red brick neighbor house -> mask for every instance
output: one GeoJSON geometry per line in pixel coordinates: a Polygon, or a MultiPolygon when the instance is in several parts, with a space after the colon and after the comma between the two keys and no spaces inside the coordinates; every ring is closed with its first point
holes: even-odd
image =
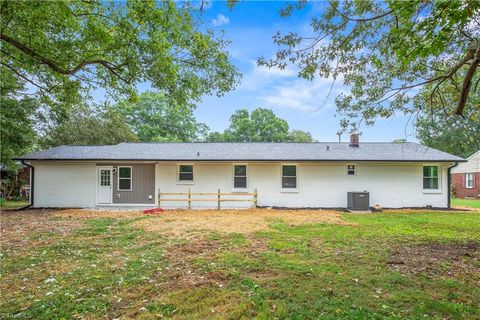
{"type": "Polygon", "coordinates": [[[480,150],[479,150],[467,159],[468,161],[460,164],[456,167],[452,169],[452,173],[453,191],[456,197],[461,198],[475,198],[480,199],[480,150]]]}

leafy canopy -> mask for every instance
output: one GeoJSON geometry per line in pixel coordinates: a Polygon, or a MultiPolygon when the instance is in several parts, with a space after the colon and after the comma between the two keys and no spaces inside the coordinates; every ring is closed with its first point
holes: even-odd
{"type": "Polygon", "coordinates": [[[0,0],[1,26],[1,73],[7,73],[28,85],[41,101],[54,109],[63,109],[88,98],[92,88],[102,88],[113,97],[135,97],[136,85],[147,82],[154,88],[162,91],[180,104],[199,99],[204,94],[221,94],[232,89],[238,80],[239,72],[229,61],[226,46],[228,42],[218,37],[204,27],[198,17],[197,9],[187,3],[176,3],[172,1],[135,0],[125,1],[76,0],[68,1],[12,1],[0,0]]]}
{"type": "Polygon", "coordinates": [[[12,168],[15,166],[12,159],[21,154],[28,153],[35,141],[36,133],[34,129],[35,125],[35,120],[32,116],[38,109],[38,103],[33,99],[27,96],[20,98],[16,97],[12,92],[23,89],[22,84],[9,74],[0,73],[0,80],[2,84],[0,88],[0,151],[1,155],[0,162],[4,166],[12,168]]]}
{"type": "Polygon", "coordinates": [[[286,121],[276,116],[271,109],[257,108],[250,113],[245,109],[238,110],[230,117],[230,125],[223,133],[213,132],[208,135],[207,141],[214,142],[299,142],[311,142],[312,138],[310,133],[297,130],[289,131],[289,125],[286,121]]]}
{"type": "MultiPolygon", "coordinates": [[[[274,59],[260,58],[258,64],[270,67],[284,68],[291,63],[299,67],[299,78],[312,79],[317,76],[327,78],[342,79],[344,84],[350,88],[350,92],[336,97],[337,110],[343,115],[342,126],[346,127],[360,123],[373,124],[378,117],[387,118],[398,112],[408,114],[425,109],[437,110],[442,108],[448,113],[463,114],[464,109],[469,108],[478,110],[480,106],[471,99],[472,91],[480,90],[478,80],[474,82],[474,75],[478,73],[480,61],[480,1],[438,1],[434,0],[418,1],[397,1],[351,0],[341,1],[331,0],[324,3],[324,10],[311,19],[311,33],[302,35],[295,32],[284,34],[277,33],[273,40],[279,47],[274,59]],[[451,82],[458,87],[458,93],[450,105],[436,104],[451,82]],[[411,102],[417,91],[427,84],[432,86],[428,96],[423,96],[423,102],[414,106],[411,102]]],[[[288,16],[305,7],[305,0],[289,4],[281,11],[281,15],[288,16]]]]}
{"type": "MultiPolygon", "coordinates": [[[[480,150],[480,110],[473,108],[469,108],[464,111],[463,117],[456,117],[444,111],[436,112],[432,110],[426,110],[420,114],[415,124],[418,138],[422,144],[450,153],[463,157],[467,157],[480,150]]],[[[453,105],[459,92],[459,88],[452,84],[446,86],[442,95],[434,97],[433,103],[440,105],[453,105]]],[[[422,89],[414,103],[420,103],[426,97],[430,96],[433,89],[433,85],[428,85],[422,89]]],[[[472,91],[470,98],[474,105],[480,106],[480,91],[472,91]]]]}
{"type": "Polygon", "coordinates": [[[79,107],[74,107],[69,110],[66,120],[59,123],[50,124],[46,129],[44,134],[39,139],[39,143],[42,148],[54,147],[61,145],[106,145],[117,144],[121,142],[134,142],[138,139],[127,124],[123,115],[117,112],[107,105],[94,108],[90,108],[84,105],[79,107]]]}
{"type": "Polygon", "coordinates": [[[136,102],[132,102],[128,100],[121,101],[115,107],[116,112],[125,116],[127,123],[137,136],[140,142],[162,142],[171,141],[186,142],[200,140],[204,138],[208,131],[208,127],[204,124],[197,122],[193,114],[192,107],[178,105],[175,100],[168,98],[165,94],[156,92],[146,92],[141,94],[136,102]]]}

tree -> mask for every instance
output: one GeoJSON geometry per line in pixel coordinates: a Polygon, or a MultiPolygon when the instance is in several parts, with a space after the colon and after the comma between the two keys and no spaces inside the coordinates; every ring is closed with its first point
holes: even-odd
{"type": "Polygon", "coordinates": [[[40,145],[45,148],[63,145],[110,145],[117,144],[121,142],[134,142],[138,140],[127,124],[123,115],[117,112],[108,106],[100,106],[94,109],[85,106],[71,108],[67,115],[67,119],[60,123],[51,125],[46,129],[44,134],[40,139],[40,145]]]}
{"type": "Polygon", "coordinates": [[[0,136],[1,164],[13,170],[16,170],[13,158],[22,154],[28,153],[31,149],[36,139],[36,133],[34,129],[35,125],[35,114],[38,108],[38,105],[35,100],[27,96],[21,98],[17,97],[12,93],[16,90],[23,90],[22,84],[9,74],[0,73],[0,80],[2,84],[0,87],[0,136]]]}
{"type": "MultiPolygon", "coordinates": [[[[476,108],[469,108],[464,111],[463,117],[454,116],[446,112],[434,112],[431,110],[424,110],[418,118],[415,124],[418,139],[424,144],[430,147],[434,148],[466,158],[480,149],[480,109],[476,108]]],[[[431,103],[436,103],[453,104],[458,94],[459,88],[451,84],[445,89],[443,94],[435,98],[431,103]]],[[[479,106],[480,104],[480,91],[473,91],[470,97],[473,104],[479,106]]],[[[430,86],[426,86],[419,94],[418,103],[421,103],[422,97],[430,95],[430,91],[434,89],[430,86]]]]}
{"type": "Polygon", "coordinates": [[[96,0],[84,1],[78,0],[66,1],[16,1],[0,0],[1,28],[1,73],[7,73],[21,82],[30,84],[29,95],[33,91],[42,102],[54,109],[64,109],[88,98],[92,88],[103,88],[115,98],[128,96],[134,99],[137,85],[141,82],[148,82],[155,88],[164,92],[180,105],[192,100],[198,100],[202,95],[216,93],[220,95],[234,87],[239,77],[237,69],[229,63],[226,48],[228,42],[216,36],[201,23],[195,8],[187,3],[180,4],[172,1],[104,1],[96,0]]]}
{"type": "Polygon", "coordinates": [[[208,127],[204,124],[197,122],[193,114],[193,107],[178,105],[175,100],[168,98],[164,93],[146,92],[139,96],[137,102],[131,102],[128,100],[120,101],[115,108],[117,112],[124,115],[128,124],[141,142],[153,142],[176,141],[188,142],[191,141],[202,140],[208,131],[208,127]]]}
{"type": "MultiPolygon", "coordinates": [[[[336,79],[343,78],[344,85],[350,87],[349,94],[341,94],[336,98],[337,110],[344,116],[342,127],[364,122],[369,126],[379,117],[386,118],[394,116],[396,112],[415,113],[419,108],[437,110],[441,109],[460,115],[467,109],[478,109],[471,99],[472,91],[477,90],[479,82],[474,80],[480,61],[480,1],[474,1],[376,1],[342,1],[330,0],[321,14],[311,20],[312,34],[303,35],[293,32],[284,35],[279,33],[274,36],[274,41],[279,47],[275,57],[271,59],[260,58],[258,64],[270,67],[285,68],[290,62],[299,67],[299,77],[312,80],[316,76],[336,79]],[[432,102],[444,93],[449,82],[454,82],[460,89],[452,105],[437,105],[432,102]],[[431,85],[430,95],[423,97],[421,105],[414,109],[411,103],[416,91],[427,85],[431,85]]],[[[301,10],[307,1],[300,1],[296,5],[288,4],[280,14],[288,17],[297,9],[301,10]]]]}
{"type": "Polygon", "coordinates": [[[311,134],[308,132],[307,132],[300,130],[291,130],[288,135],[288,141],[293,142],[312,142],[314,141],[311,134]]]}
{"type": "Polygon", "coordinates": [[[272,110],[261,108],[253,110],[251,114],[245,109],[238,110],[230,117],[230,126],[226,129],[224,134],[227,141],[240,142],[275,142],[286,141],[288,136],[288,123],[284,120],[277,117],[272,110]]]}
{"type": "Polygon", "coordinates": [[[288,123],[274,114],[272,110],[263,108],[257,108],[250,113],[245,109],[238,110],[230,117],[230,125],[223,133],[217,132],[213,132],[208,135],[207,141],[212,142],[297,142],[308,142],[313,140],[310,133],[297,130],[289,131],[288,123]]]}

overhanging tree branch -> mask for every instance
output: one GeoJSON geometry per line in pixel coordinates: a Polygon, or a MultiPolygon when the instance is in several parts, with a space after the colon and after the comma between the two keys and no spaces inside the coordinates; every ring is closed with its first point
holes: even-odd
{"type": "Polygon", "coordinates": [[[471,88],[473,76],[474,76],[475,72],[480,64],[480,47],[475,50],[474,58],[471,63],[469,69],[468,69],[464,79],[461,91],[460,96],[459,102],[456,109],[455,114],[462,115],[471,88]]]}
{"type": "Polygon", "coordinates": [[[41,62],[49,67],[53,70],[61,74],[68,75],[74,75],[85,67],[89,65],[101,65],[104,67],[117,77],[127,84],[130,84],[130,81],[128,80],[119,73],[118,70],[121,66],[116,66],[105,60],[101,59],[84,60],[79,63],[74,67],[70,69],[63,68],[56,62],[39,54],[32,49],[26,46],[14,39],[2,33],[0,36],[0,40],[10,44],[24,53],[32,57],[37,59],[41,62]]]}

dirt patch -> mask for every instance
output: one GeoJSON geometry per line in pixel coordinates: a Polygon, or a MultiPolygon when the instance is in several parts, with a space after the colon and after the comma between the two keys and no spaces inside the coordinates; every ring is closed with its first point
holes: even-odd
{"type": "MultiPolygon", "coordinates": [[[[38,239],[32,238],[37,234],[50,234],[61,237],[65,236],[82,225],[81,220],[71,219],[54,218],[56,210],[44,209],[42,210],[31,210],[15,212],[16,211],[5,211],[0,214],[0,230],[3,244],[12,248],[25,245],[32,246],[45,244],[45,236],[38,239]]],[[[47,237],[47,240],[53,241],[54,237],[47,237]]]]}
{"type": "Polygon", "coordinates": [[[217,241],[202,239],[198,239],[190,243],[175,245],[169,248],[165,256],[169,263],[167,275],[168,279],[165,283],[169,284],[168,289],[177,289],[207,285],[221,286],[225,285],[228,280],[227,276],[219,272],[206,272],[201,270],[194,262],[194,258],[206,258],[211,261],[219,252],[224,249],[217,241]]]}
{"type": "Polygon", "coordinates": [[[393,249],[387,263],[390,267],[399,271],[403,274],[426,275],[430,277],[443,276],[451,277],[462,276],[470,276],[480,278],[480,243],[472,241],[467,243],[438,243],[420,244],[408,246],[398,246],[393,249]]]}
{"type": "Polygon", "coordinates": [[[136,225],[146,229],[148,231],[156,231],[178,236],[205,230],[233,233],[238,233],[247,234],[259,231],[269,230],[269,224],[273,221],[280,220],[289,225],[298,225],[314,223],[350,224],[340,218],[340,213],[332,211],[314,210],[306,210],[284,211],[264,209],[252,209],[250,210],[206,210],[184,211],[180,210],[172,211],[167,211],[150,219],[136,222],[136,225]]]}

